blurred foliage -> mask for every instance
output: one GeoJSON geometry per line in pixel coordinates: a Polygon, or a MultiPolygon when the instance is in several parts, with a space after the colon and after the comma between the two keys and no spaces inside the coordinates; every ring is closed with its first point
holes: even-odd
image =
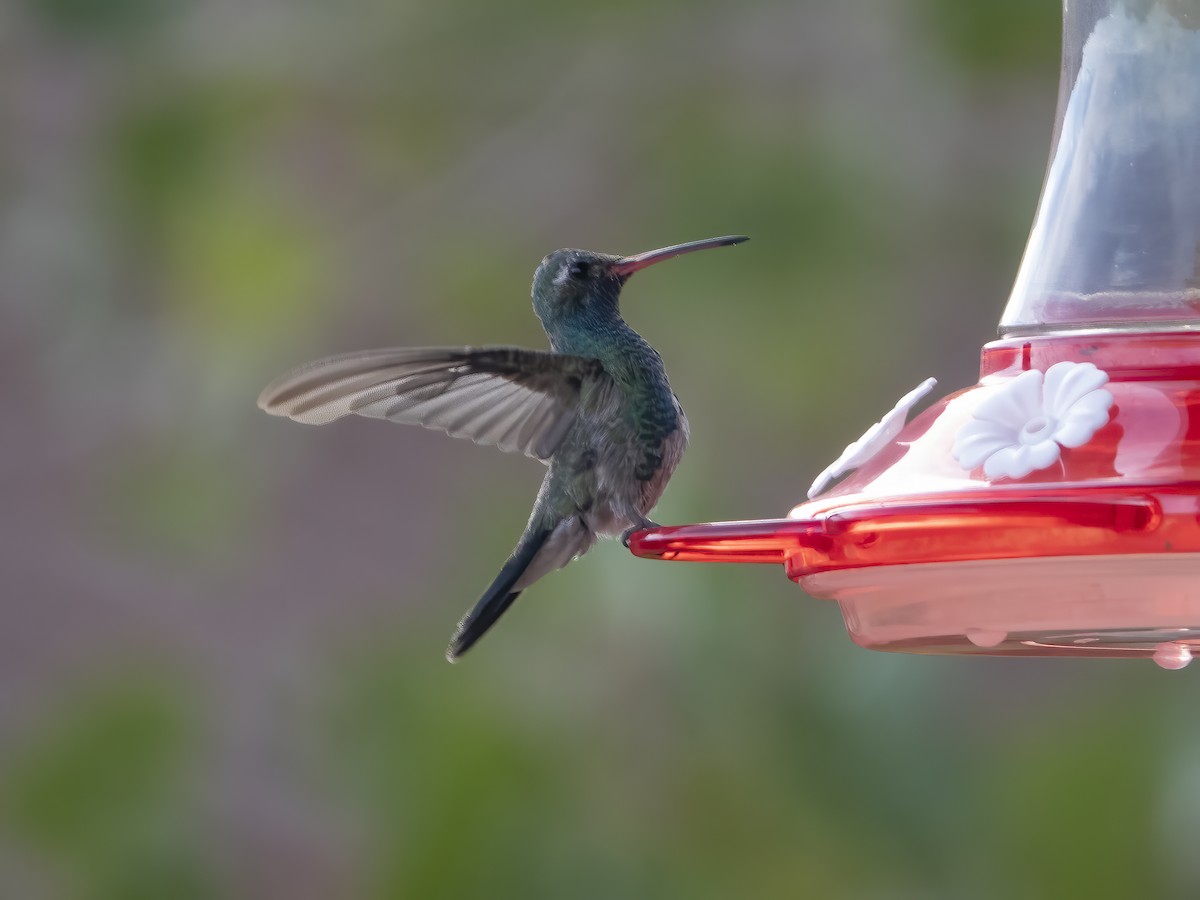
{"type": "Polygon", "coordinates": [[[178,6],[177,0],[29,0],[29,6],[43,24],[68,37],[91,39],[125,39],[143,34],[158,24],[178,6]]]}
{"type": "Polygon", "coordinates": [[[373,421],[304,430],[258,414],[254,396],[285,365],[373,344],[542,342],[527,301],[530,272],[557,245],[629,252],[714,234],[748,232],[751,244],[640,273],[623,296],[628,319],[660,349],[693,425],[693,442],[655,518],[665,522],[781,515],[819,470],[909,387],[933,372],[948,391],[975,380],[979,345],[992,336],[1032,215],[1055,103],[1059,7],[1047,0],[563,4],[180,2],[164,0],[27,0],[5,11],[0,99],[0,296],[6,476],[0,559],[8,580],[0,640],[0,896],[106,898],[713,897],[948,898],[1195,896],[1200,884],[1193,848],[1200,797],[1187,675],[1129,671],[1122,663],[1032,663],[871,655],[850,644],[835,608],[807,599],[775,569],[647,564],[607,544],[526,595],[497,632],[454,669],[440,658],[449,630],[513,545],[542,471],[535,463],[373,421]]]}
{"type": "Polygon", "coordinates": [[[1050,898],[1076,895],[1117,897],[1138,894],[1169,896],[1170,881],[1164,877],[1156,849],[1155,811],[1165,786],[1159,774],[1161,750],[1145,738],[1156,730],[1153,721],[1143,721],[1143,710],[1128,710],[1120,729],[1105,728],[1111,712],[1106,703],[1103,708],[1074,711],[1052,742],[1045,733],[1023,735],[999,763],[990,799],[996,810],[995,836],[1000,852],[1022,864],[1014,875],[1020,896],[1050,898]],[[1048,806],[1044,800],[1051,795],[1078,798],[1077,802],[1048,806]],[[1107,811],[1120,811],[1118,819],[1107,811]]]}
{"type": "Polygon", "coordinates": [[[0,815],[11,832],[45,858],[59,864],[68,896],[115,900],[160,897],[199,898],[213,896],[202,861],[181,829],[185,822],[181,784],[186,768],[187,746],[194,733],[184,719],[188,699],[149,679],[131,684],[92,687],[53,714],[35,735],[11,754],[0,787],[0,815]]]}
{"type": "Polygon", "coordinates": [[[165,559],[190,559],[208,563],[228,558],[245,536],[248,512],[245,493],[217,459],[188,447],[143,449],[130,450],[113,460],[117,467],[97,488],[96,506],[106,511],[106,519],[92,522],[93,529],[112,545],[133,553],[149,551],[165,559]]]}
{"type": "Polygon", "coordinates": [[[1028,72],[1030,67],[1043,68],[1056,62],[1061,32],[1062,6],[1040,0],[982,0],[968,5],[952,0],[924,0],[927,7],[926,21],[966,71],[991,73],[1006,71],[1018,74],[1028,72]]]}

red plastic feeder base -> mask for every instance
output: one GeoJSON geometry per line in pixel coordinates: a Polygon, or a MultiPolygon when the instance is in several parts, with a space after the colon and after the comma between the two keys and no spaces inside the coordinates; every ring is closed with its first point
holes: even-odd
{"type": "Polygon", "coordinates": [[[1181,668],[1200,647],[1200,333],[1073,335],[997,342],[984,347],[981,383],[935,403],[829,493],[794,509],[789,518],[660,528],[634,535],[630,546],[637,556],[662,559],[775,563],[812,596],[838,601],[853,640],[867,648],[910,652],[1115,657],[1150,656],[1166,668],[1181,668]]]}

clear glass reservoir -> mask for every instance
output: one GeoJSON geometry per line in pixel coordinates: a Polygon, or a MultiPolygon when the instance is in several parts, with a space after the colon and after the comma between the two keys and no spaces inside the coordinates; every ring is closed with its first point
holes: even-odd
{"type": "Polygon", "coordinates": [[[1200,3],[1195,0],[1072,0],[1065,4],[1062,75],[1051,157],[1036,217],[999,331],[1010,336],[1086,328],[1193,329],[1200,326],[1200,3]]]}

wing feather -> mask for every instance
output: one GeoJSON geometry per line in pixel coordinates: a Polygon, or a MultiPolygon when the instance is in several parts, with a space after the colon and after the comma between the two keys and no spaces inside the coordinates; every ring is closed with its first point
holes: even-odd
{"type": "Polygon", "coordinates": [[[261,394],[257,404],[267,412],[310,424],[324,424],[352,414],[427,427],[545,460],[552,455],[575,420],[583,391],[592,397],[610,390],[613,382],[599,361],[588,358],[512,347],[464,348],[386,348],[332,357],[302,366],[273,381],[261,394]]]}

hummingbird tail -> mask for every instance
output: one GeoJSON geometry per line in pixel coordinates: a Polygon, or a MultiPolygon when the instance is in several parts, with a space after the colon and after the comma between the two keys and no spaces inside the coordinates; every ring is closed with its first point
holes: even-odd
{"type": "Polygon", "coordinates": [[[596,536],[578,515],[556,520],[551,527],[536,528],[532,522],[546,522],[544,518],[538,517],[536,507],[530,526],[492,584],[475,606],[461,621],[446,653],[447,659],[453,662],[479,640],[514,602],[521,591],[548,573],[564,566],[587,551],[596,540],[596,536]]]}
{"type": "Polygon", "coordinates": [[[453,662],[475,644],[503,615],[521,593],[521,589],[513,589],[529,567],[554,529],[544,529],[524,536],[493,582],[478,602],[460,622],[446,652],[447,661],[453,662]]]}

